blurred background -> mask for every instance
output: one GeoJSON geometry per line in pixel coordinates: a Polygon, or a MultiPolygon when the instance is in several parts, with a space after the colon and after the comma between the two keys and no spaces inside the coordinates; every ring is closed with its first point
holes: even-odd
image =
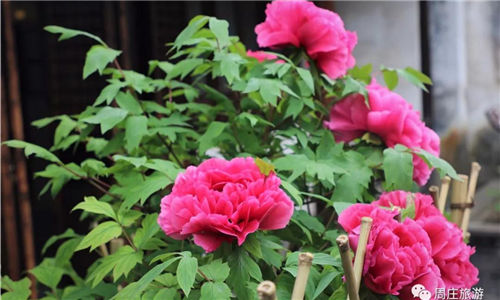
{"type": "MultiPolygon", "coordinates": [[[[359,40],[354,52],[358,65],[372,63],[375,71],[382,64],[387,67],[414,67],[431,76],[434,83],[427,94],[402,80],[396,90],[420,111],[425,122],[442,137],[442,157],[447,160],[461,173],[469,174],[471,161],[477,161],[482,165],[471,222],[471,244],[477,248],[472,260],[480,270],[479,286],[484,289],[486,299],[500,299],[500,2],[431,2],[323,1],[315,4],[335,11],[344,19],[346,29],[357,32],[359,40]]],[[[50,147],[55,127],[38,130],[30,125],[32,121],[53,115],[78,113],[92,103],[106,83],[94,75],[83,82],[81,74],[86,51],[92,44],[91,40],[79,37],[59,44],[56,37],[42,30],[45,25],[57,25],[91,32],[101,37],[113,48],[124,50],[119,59],[124,69],[132,69],[145,73],[150,59],[165,59],[166,43],[171,42],[193,16],[200,14],[212,15],[229,21],[231,34],[238,36],[249,49],[257,50],[254,26],[265,19],[265,2],[210,2],[2,2],[2,99],[2,139],[22,139],[46,147],[50,147]]],[[[41,248],[50,236],[61,233],[70,227],[81,233],[90,225],[80,222],[69,210],[86,195],[97,192],[84,183],[69,183],[54,200],[48,195],[38,196],[46,182],[34,178],[34,173],[44,168],[44,162],[37,159],[25,160],[21,153],[2,147],[2,273],[17,278],[41,259],[41,248]]],[[[81,161],[87,158],[81,148],[59,155],[63,161],[81,161]]],[[[88,253],[77,253],[74,265],[83,269],[89,264],[88,253]]]]}

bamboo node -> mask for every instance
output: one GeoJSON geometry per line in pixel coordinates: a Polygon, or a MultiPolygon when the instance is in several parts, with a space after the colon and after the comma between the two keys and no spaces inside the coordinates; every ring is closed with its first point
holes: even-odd
{"type": "Polygon", "coordinates": [[[300,265],[302,264],[307,265],[311,265],[314,257],[312,253],[306,252],[302,252],[304,253],[300,253],[298,259],[298,264],[300,265]]]}
{"type": "Polygon", "coordinates": [[[475,204],[473,200],[472,202],[462,203],[451,203],[450,206],[451,209],[460,209],[473,208],[475,204]]]}
{"type": "Polygon", "coordinates": [[[266,280],[260,283],[257,288],[257,292],[260,299],[275,299],[276,288],[275,284],[271,281],[266,280]]]}
{"type": "Polygon", "coordinates": [[[345,252],[349,250],[349,248],[348,237],[345,235],[340,235],[336,240],[338,246],[341,252],[345,252]]]}

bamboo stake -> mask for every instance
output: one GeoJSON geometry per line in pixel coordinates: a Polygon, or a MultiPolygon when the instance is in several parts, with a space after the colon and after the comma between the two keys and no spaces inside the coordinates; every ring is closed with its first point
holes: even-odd
{"type": "MultiPolygon", "coordinates": [[[[2,1],[4,13],[5,43],[5,49],[7,61],[9,96],[9,106],[12,128],[13,138],[20,140],[24,140],[22,110],[19,83],[19,75],[17,67],[17,63],[14,34],[12,23],[12,15],[9,1],[2,1]]],[[[20,210],[20,217],[23,240],[23,246],[25,257],[25,267],[29,270],[35,267],[35,251],[33,233],[32,215],[26,164],[25,157],[20,148],[13,151],[16,164],[16,185],[18,193],[18,199],[20,210]]],[[[32,282],[31,287],[31,297],[37,300],[36,282],[34,276],[30,273],[28,276],[32,282]]]]}
{"type": "Polygon", "coordinates": [[[439,196],[439,187],[435,185],[433,185],[429,187],[429,193],[433,199],[433,202],[436,207],[438,206],[439,196]]]}
{"type": "Polygon", "coordinates": [[[461,228],[463,232],[464,236],[466,236],[468,229],[470,219],[471,209],[476,189],[477,182],[479,173],[482,167],[476,162],[472,162],[471,167],[471,171],[470,175],[466,201],[467,207],[465,208],[461,224],[461,228]]]}
{"type": "MultiPolygon", "coordinates": [[[[1,178],[2,214],[5,236],[5,240],[8,245],[5,249],[7,253],[7,268],[9,276],[15,281],[19,280],[20,273],[19,256],[19,248],[17,234],[17,227],[15,203],[14,204],[15,196],[12,179],[11,160],[11,151],[7,146],[2,146],[1,157],[1,178]]],[[[2,76],[1,81],[2,88],[1,111],[1,138],[2,142],[9,139],[9,124],[7,112],[5,91],[2,76]]]]}
{"type": "Polygon", "coordinates": [[[467,195],[468,175],[459,174],[461,181],[455,180],[454,179],[452,188],[451,213],[451,221],[459,226],[461,225],[464,210],[463,206],[466,201],[467,195]]]}
{"type": "Polygon", "coordinates": [[[298,259],[298,270],[291,298],[291,300],[303,300],[307,283],[308,278],[314,255],[308,252],[300,253],[298,259]]]}
{"type": "Polygon", "coordinates": [[[356,280],[352,264],[352,259],[349,246],[348,237],[345,235],[340,235],[336,240],[337,244],[339,248],[343,267],[344,271],[347,288],[349,298],[352,300],[359,300],[359,296],[356,290],[356,280]]]}
{"type": "Polygon", "coordinates": [[[361,283],[363,267],[367,244],[372,224],[373,220],[369,217],[362,217],[361,222],[361,229],[355,256],[354,265],[354,271],[356,282],[355,289],[356,287],[356,292],[359,292],[360,284],[361,283]]]}
{"type": "Polygon", "coordinates": [[[440,212],[443,213],[445,208],[446,202],[447,197],[449,189],[451,178],[447,176],[445,176],[441,181],[441,185],[437,206],[440,212]]]}
{"type": "Polygon", "coordinates": [[[258,285],[257,290],[258,296],[260,300],[277,300],[276,293],[276,288],[275,284],[271,281],[265,281],[262,282],[258,285]]]}

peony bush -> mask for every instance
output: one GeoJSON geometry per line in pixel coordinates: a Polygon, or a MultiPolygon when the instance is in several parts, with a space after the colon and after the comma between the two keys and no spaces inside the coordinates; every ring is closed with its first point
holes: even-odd
{"type": "Polygon", "coordinates": [[[52,116],[33,122],[36,127],[55,126],[54,143],[50,150],[24,141],[6,141],[7,146],[18,148],[47,162],[46,168],[35,175],[48,181],[41,193],[49,193],[54,197],[72,180],[89,182],[89,195],[73,209],[72,214],[94,225],[86,232],[75,232],[71,229],[49,239],[43,250],[56,249],[54,257],[45,257],[37,267],[28,271],[36,281],[25,278],[19,282],[3,277],[4,299],[25,299],[30,298],[29,285],[37,285],[40,296],[50,299],[255,299],[257,284],[265,279],[276,282],[278,299],[290,299],[297,270],[299,251],[313,252],[314,258],[305,295],[306,299],[346,299],[346,291],[336,237],[345,231],[349,234],[351,247],[356,250],[361,216],[370,216],[374,220],[366,254],[360,293],[362,299],[412,299],[411,286],[422,283],[429,291],[446,287],[469,288],[477,282],[477,270],[468,259],[475,250],[463,242],[460,229],[451,223],[433,206],[431,197],[415,192],[427,182],[432,171],[458,178],[453,168],[439,157],[439,137],[421,121],[420,116],[405,99],[393,91],[400,76],[422,88],[432,83],[427,76],[412,68],[398,69],[382,67],[375,71],[372,65],[356,66],[353,50],[357,42],[356,33],[346,30],[340,16],[306,1],[275,1],[267,5],[265,20],[255,28],[260,49],[249,50],[234,36],[229,35],[227,21],[205,16],[196,16],[169,46],[167,60],[150,60],[148,74],[122,69],[119,64],[121,51],[112,49],[100,38],[87,32],[55,26],[44,28],[61,39],[91,38],[96,43],[88,50],[82,77],[103,76],[107,84],[96,99],[89,99],[89,106],[79,114],[52,116]],[[79,251],[96,253],[94,263],[83,273],[75,272],[71,257],[79,251]],[[57,154],[77,148],[84,149],[90,158],[77,162],[63,162],[57,154]],[[384,78],[384,87],[374,79],[380,75],[384,78]]]}

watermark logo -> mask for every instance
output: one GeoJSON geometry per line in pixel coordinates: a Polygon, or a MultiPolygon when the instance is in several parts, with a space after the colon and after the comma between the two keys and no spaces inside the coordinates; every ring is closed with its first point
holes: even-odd
{"type": "Polygon", "coordinates": [[[428,290],[424,286],[420,284],[416,284],[411,288],[411,292],[414,298],[421,300],[428,300],[432,299],[437,300],[483,300],[484,289],[479,287],[475,287],[471,289],[465,288],[436,288],[434,294],[434,298],[432,298],[432,293],[428,290]]]}
{"type": "Polygon", "coordinates": [[[412,287],[411,291],[414,298],[417,298],[421,300],[427,300],[431,299],[431,292],[427,290],[424,286],[420,284],[417,284],[412,287]]]}

